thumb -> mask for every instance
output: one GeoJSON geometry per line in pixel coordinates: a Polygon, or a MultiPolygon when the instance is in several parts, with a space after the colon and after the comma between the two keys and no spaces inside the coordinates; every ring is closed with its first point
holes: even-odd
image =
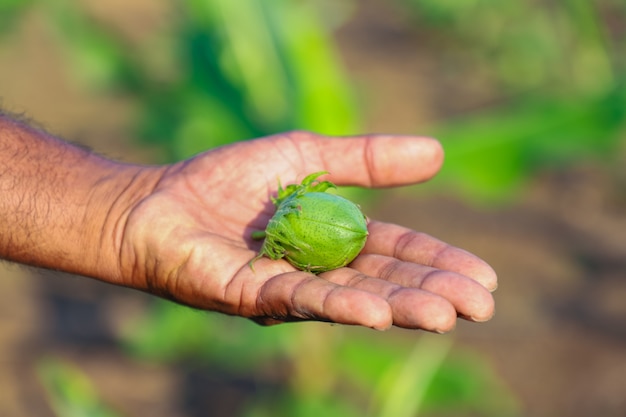
{"type": "Polygon", "coordinates": [[[349,185],[369,187],[388,187],[413,184],[423,182],[433,177],[439,170],[443,162],[444,153],[439,141],[425,137],[381,135],[370,135],[350,137],[332,137],[314,136],[309,138],[314,142],[312,148],[318,153],[320,166],[311,168],[317,169],[321,168],[331,173],[333,182],[341,185],[349,185]]]}

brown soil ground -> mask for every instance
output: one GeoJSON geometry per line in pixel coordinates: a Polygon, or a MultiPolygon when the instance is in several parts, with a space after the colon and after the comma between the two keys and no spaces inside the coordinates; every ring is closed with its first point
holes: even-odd
{"type": "MultiPolygon", "coordinates": [[[[527,416],[626,416],[626,302],[626,196],[617,179],[601,168],[590,165],[539,175],[517,200],[508,205],[489,209],[472,207],[451,196],[415,196],[403,191],[384,193],[371,216],[420,229],[487,259],[499,273],[500,285],[496,295],[497,316],[486,324],[460,323],[454,335],[457,344],[483,352],[505,384],[514,392],[527,416]]],[[[115,324],[145,305],[149,296],[77,277],[73,277],[0,263],[0,416],[52,416],[34,372],[39,359],[51,354],[67,358],[82,368],[95,382],[101,393],[129,415],[172,416],[203,415],[175,395],[181,376],[166,367],[130,361],[115,345],[115,324]]],[[[38,14],[32,12],[14,34],[0,43],[0,94],[4,108],[26,113],[58,135],[89,145],[115,158],[138,162],[151,160],[151,152],[133,147],[127,128],[133,107],[123,100],[86,93],[61,63],[63,54],[38,14]]],[[[368,130],[398,133],[414,133],[415,127],[451,113],[461,113],[489,101],[491,94],[476,86],[458,83],[458,99],[447,105],[437,89],[437,69],[428,56],[414,54],[415,35],[408,30],[401,15],[368,0],[359,7],[355,17],[338,35],[349,71],[364,89],[370,107],[366,109],[368,130]]],[[[132,2],[118,0],[107,2],[112,19],[124,27],[149,29],[162,23],[162,13],[147,0],[132,2]]],[[[224,404],[214,404],[214,415],[226,415],[233,405],[228,395],[224,395],[224,404]]],[[[219,382],[210,379],[201,380],[209,390],[219,382]]]]}

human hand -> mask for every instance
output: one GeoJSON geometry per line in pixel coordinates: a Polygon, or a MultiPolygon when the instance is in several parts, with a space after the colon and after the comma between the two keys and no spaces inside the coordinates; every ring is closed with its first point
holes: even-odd
{"type": "Polygon", "coordinates": [[[441,165],[443,154],[439,143],[429,138],[378,136],[343,138],[327,138],[304,132],[294,132],[217,148],[163,169],[152,169],[156,185],[147,195],[134,203],[126,210],[117,244],[120,283],[195,307],[249,318],[263,324],[305,320],[317,320],[386,329],[393,325],[439,332],[449,331],[454,327],[457,316],[477,321],[486,321],[493,315],[494,303],[490,291],[496,288],[496,274],[486,263],[466,251],[450,246],[432,237],[392,224],[370,221],[370,235],[363,251],[349,266],[317,275],[297,270],[284,260],[258,259],[251,270],[249,263],[262,244],[249,238],[252,230],[263,230],[275,210],[268,197],[276,192],[278,178],[285,183],[297,182],[311,172],[328,171],[330,180],[337,184],[370,187],[389,187],[423,182],[434,175],[441,165]]]}

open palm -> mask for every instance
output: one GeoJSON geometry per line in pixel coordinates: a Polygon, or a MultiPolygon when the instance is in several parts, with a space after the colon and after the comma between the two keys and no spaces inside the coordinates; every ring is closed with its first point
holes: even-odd
{"type": "Polygon", "coordinates": [[[328,179],[339,185],[354,185],[366,187],[388,187],[422,182],[434,175],[442,163],[442,150],[437,142],[428,138],[380,136],[344,138],[327,138],[304,132],[292,132],[215,149],[174,165],[152,171],[160,177],[156,187],[130,209],[120,242],[120,266],[129,285],[194,307],[247,317],[264,324],[303,320],[315,320],[362,325],[378,329],[396,326],[442,332],[452,329],[458,316],[478,321],[490,319],[494,306],[490,291],[496,288],[496,275],[488,265],[473,255],[424,234],[395,225],[372,220],[369,225],[370,236],[363,251],[349,266],[317,275],[297,270],[286,262],[260,258],[251,269],[248,265],[261,246],[250,239],[251,231],[264,229],[274,210],[269,198],[276,190],[279,178],[284,184],[297,182],[311,172],[329,171],[328,179]]]}

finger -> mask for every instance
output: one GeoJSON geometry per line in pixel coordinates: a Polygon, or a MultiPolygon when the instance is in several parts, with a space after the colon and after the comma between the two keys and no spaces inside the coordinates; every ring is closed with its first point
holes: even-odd
{"type": "Polygon", "coordinates": [[[428,180],[439,170],[443,161],[443,151],[440,143],[432,138],[409,136],[375,135],[347,137],[323,137],[304,132],[293,132],[289,137],[302,155],[306,156],[307,168],[310,172],[325,170],[331,174],[330,179],[338,185],[349,185],[371,187],[387,187],[412,184],[428,180]]]}
{"type": "Polygon", "coordinates": [[[448,300],[436,294],[416,288],[409,288],[380,279],[369,276],[351,268],[341,268],[321,275],[326,279],[343,286],[365,291],[379,295],[388,301],[393,313],[393,324],[399,327],[414,329],[421,329],[439,333],[446,333],[454,328],[457,316],[456,310],[448,300]]]}
{"type": "Polygon", "coordinates": [[[404,227],[392,224],[373,221],[368,226],[370,234],[362,253],[369,254],[379,254],[443,270],[455,272],[474,279],[490,291],[494,291],[497,287],[497,276],[494,270],[485,262],[476,256],[464,250],[447,244],[426,234],[417,232],[404,227]]]}
{"type": "Polygon", "coordinates": [[[494,314],[494,301],[491,293],[475,280],[454,272],[444,271],[434,268],[416,264],[381,255],[361,255],[351,263],[350,267],[370,276],[375,277],[405,287],[418,288],[438,295],[449,301],[461,317],[474,321],[488,321],[494,314]]]}
{"type": "Polygon", "coordinates": [[[327,321],[344,324],[359,325],[381,330],[389,328],[392,323],[392,315],[390,306],[383,298],[367,291],[341,286],[308,273],[298,271],[275,276],[267,281],[262,287],[258,296],[257,308],[259,316],[269,317],[275,320],[289,321],[293,318],[299,319],[327,321]]]}

